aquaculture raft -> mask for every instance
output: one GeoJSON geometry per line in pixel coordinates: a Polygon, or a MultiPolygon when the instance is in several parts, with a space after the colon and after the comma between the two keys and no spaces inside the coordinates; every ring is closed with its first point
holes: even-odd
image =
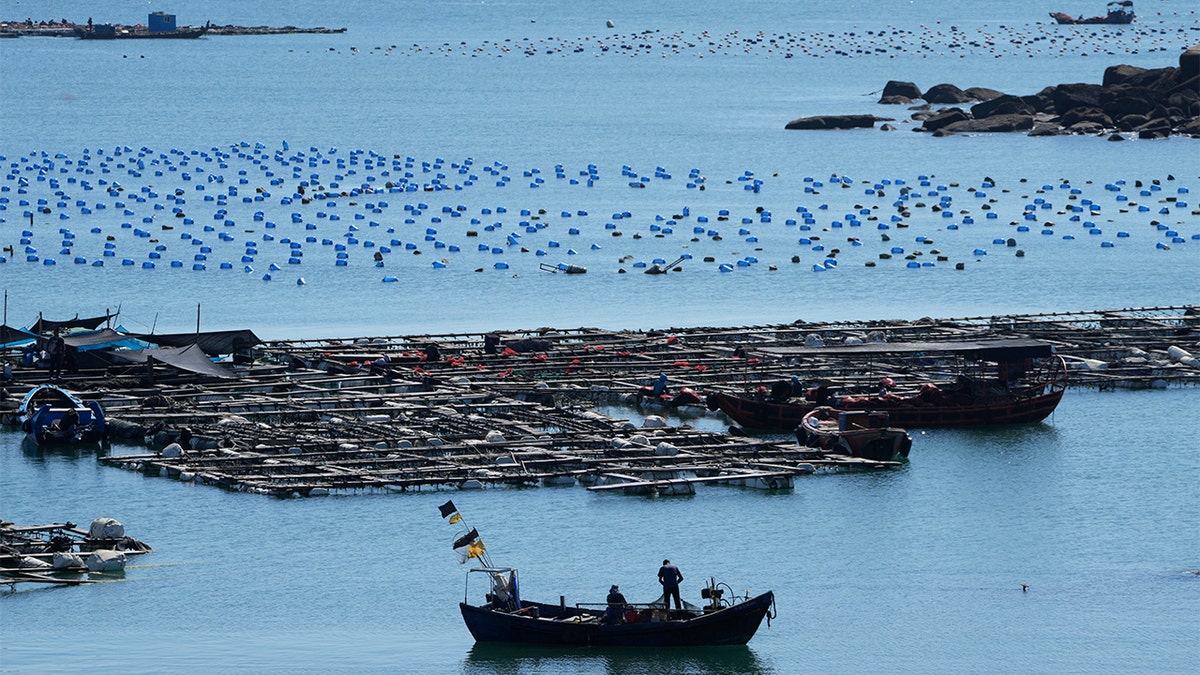
{"type": "MultiPolygon", "coordinates": [[[[185,371],[157,361],[84,370],[68,377],[73,388],[104,404],[113,436],[146,441],[154,452],[101,458],[103,462],[156,475],[272,495],[317,495],[339,490],[405,490],[439,487],[582,484],[598,491],[686,495],[705,482],[785,489],[796,475],[833,468],[888,468],[897,463],[873,462],[798,446],[791,437],[759,438],[656,423],[642,428],[595,411],[596,404],[626,404],[653,413],[666,408],[682,419],[714,414],[697,405],[677,406],[682,391],[741,393],[769,389],[782,380],[829,380],[842,392],[877,386],[881,377],[891,378],[899,391],[952,375],[940,364],[905,363],[880,357],[865,367],[824,352],[798,359],[788,348],[808,344],[947,342],[1015,337],[1045,341],[1069,361],[1072,386],[1143,387],[1200,383],[1200,369],[1185,348],[1195,350],[1200,309],[1188,306],[906,321],[843,322],[612,332],[593,328],[266,342],[255,347],[251,364],[233,364],[226,378],[185,371]],[[638,392],[667,375],[667,390],[647,397],[638,392]]],[[[45,371],[17,368],[10,393],[37,383],[45,371]]]]}

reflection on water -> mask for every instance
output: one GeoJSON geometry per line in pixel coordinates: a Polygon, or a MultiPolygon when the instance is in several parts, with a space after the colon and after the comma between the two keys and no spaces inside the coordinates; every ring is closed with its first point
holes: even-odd
{"type": "Polygon", "coordinates": [[[477,643],[469,651],[462,663],[461,672],[473,674],[508,674],[582,672],[611,673],[615,675],[662,674],[743,674],[774,673],[774,668],[747,646],[683,648],[578,648],[477,643]]]}
{"type": "Polygon", "coordinates": [[[38,460],[43,460],[48,456],[60,457],[70,459],[78,459],[89,457],[104,456],[105,450],[100,443],[64,444],[54,444],[42,446],[26,434],[21,441],[22,452],[25,457],[38,460]]]}

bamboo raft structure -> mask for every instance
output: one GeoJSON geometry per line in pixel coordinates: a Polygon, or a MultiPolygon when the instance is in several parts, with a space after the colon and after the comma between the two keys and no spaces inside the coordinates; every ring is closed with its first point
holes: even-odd
{"type": "Polygon", "coordinates": [[[17,526],[12,522],[0,520],[0,585],[14,586],[18,583],[37,583],[63,585],[81,585],[95,582],[90,579],[85,579],[80,576],[88,572],[90,561],[84,562],[85,555],[97,552],[118,553],[125,555],[138,555],[154,552],[150,546],[139,540],[124,535],[124,528],[110,519],[97,519],[90,530],[85,530],[70,522],[31,526],[17,526]],[[119,537],[105,531],[111,522],[118,528],[119,537]]]}
{"type": "MultiPolygon", "coordinates": [[[[805,381],[829,380],[842,390],[871,388],[883,377],[893,378],[901,391],[953,374],[953,363],[916,364],[879,354],[866,364],[827,356],[798,359],[771,355],[770,348],[817,344],[948,342],[1007,337],[1035,338],[1051,343],[1072,365],[1070,386],[1105,389],[1200,385],[1200,369],[1186,350],[1199,353],[1200,305],[899,321],[858,321],[632,331],[545,328],[494,333],[402,335],[354,339],[276,340],[256,345],[253,364],[235,366],[236,378],[202,377],[155,364],[82,371],[69,377],[69,386],[83,398],[100,400],[116,434],[148,443],[152,453],[101,456],[103,463],[149,474],[274,496],[312,496],[345,491],[582,484],[595,491],[689,495],[697,484],[733,484],[776,489],[790,487],[795,476],[841,469],[887,469],[898,465],[822,453],[787,439],[701,431],[687,425],[667,426],[652,416],[644,429],[594,410],[597,405],[638,407],[649,413],[669,403],[636,392],[666,373],[672,390],[748,392],[795,376],[805,381]]],[[[43,372],[17,367],[9,392],[44,381],[43,372]]],[[[673,409],[672,416],[720,416],[696,404],[673,409]]]]}

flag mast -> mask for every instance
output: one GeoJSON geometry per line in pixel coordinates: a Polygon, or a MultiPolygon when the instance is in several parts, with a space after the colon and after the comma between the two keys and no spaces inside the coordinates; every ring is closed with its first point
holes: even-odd
{"type": "Polygon", "coordinates": [[[452,499],[439,507],[442,517],[449,520],[451,524],[461,524],[466,532],[456,539],[453,547],[456,551],[462,547],[467,549],[465,556],[460,562],[465,563],[468,558],[479,558],[485,567],[492,568],[493,564],[483,542],[475,528],[467,529],[467,525],[461,514],[455,506],[452,499]]]}

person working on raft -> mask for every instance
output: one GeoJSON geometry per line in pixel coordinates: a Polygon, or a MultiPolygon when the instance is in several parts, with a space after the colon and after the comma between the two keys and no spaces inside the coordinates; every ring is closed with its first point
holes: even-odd
{"type": "Polygon", "coordinates": [[[669,611],[670,607],[670,599],[674,598],[675,606],[677,610],[682,610],[682,603],[679,591],[679,583],[683,580],[683,576],[678,568],[667,559],[664,559],[663,564],[658,573],[658,579],[664,590],[663,601],[669,611]]]}
{"type": "Polygon", "coordinates": [[[626,599],[619,589],[618,585],[614,584],[611,587],[607,597],[607,601],[608,605],[606,613],[606,622],[609,624],[619,624],[624,622],[624,613],[627,603],[626,599]]]}
{"type": "Polygon", "coordinates": [[[46,344],[45,349],[47,355],[49,367],[48,377],[52,381],[56,381],[61,379],[61,375],[65,349],[65,342],[60,333],[60,330],[56,328],[46,344]]]}

